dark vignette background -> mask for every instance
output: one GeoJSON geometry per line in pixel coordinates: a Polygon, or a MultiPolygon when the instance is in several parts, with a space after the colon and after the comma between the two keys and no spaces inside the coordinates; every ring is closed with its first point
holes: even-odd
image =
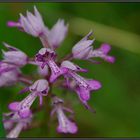
{"type": "MultiPolygon", "coordinates": [[[[56,120],[54,119],[49,122],[48,114],[46,113],[48,108],[44,111],[35,116],[34,124],[41,122],[41,126],[33,128],[27,131],[21,133],[20,137],[140,137],[140,65],[140,3],[6,3],[0,3],[0,41],[1,43],[0,48],[4,48],[2,42],[4,41],[26,52],[31,57],[41,48],[41,44],[38,39],[32,37],[13,28],[8,28],[5,23],[9,20],[18,20],[20,12],[25,14],[26,10],[32,11],[35,4],[41,13],[46,23],[50,28],[56,22],[58,18],[64,18],[69,24],[69,31],[67,37],[60,48],[57,50],[60,58],[61,58],[71,51],[72,46],[82,37],[88,33],[91,28],[94,32],[94,36],[96,40],[94,44],[95,49],[103,42],[111,43],[112,47],[111,55],[116,56],[116,63],[112,65],[104,62],[100,65],[91,65],[90,63],[83,61],[74,61],[81,66],[89,69],[88,73],[83,75],[89,78],[94,78],[101,81],[103,86],[102,89],[92,94],[89,104],[95,108],[97,112],[95,115],[84,109],[78,100],[76,94],[67,93],[63,94],[61,89],[54,89],[55,93],[68,100],[75,112],[75,119],[79,127],[79,132],[75,135],[63,135],[57,134],[55,130],[56,124],[56,120]]],[[[8,112],[7,105],[14,100],[21,100],[25,95],[18,95],[18,91],[24,86],[20,85],[15,87],[3,88],[0,89],[0,106],[3,112],[8,112]]],[[[32,73],[36,74],[36,67],[26,66],[23,70],[26,74],[32,73]]]]}

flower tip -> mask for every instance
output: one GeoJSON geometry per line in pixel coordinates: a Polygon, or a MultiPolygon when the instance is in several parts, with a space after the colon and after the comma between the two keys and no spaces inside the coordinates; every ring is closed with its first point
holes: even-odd
{"type": "Polygon", "coordinates": [[[34,5],[34,9],[36,12],[37,8],[36,5],[34,5]]]}
{"type": "Polygon", "coordinates": [[[5,54],[5,51],[3,49],[1,50],[3,55],[5,54]]]}
{"type": "Polygon", "coordinates": [[[111,56],[107,56],[105,59],[106,61],[113,64],[115,61],[115,57],[111,56]]]}
{"type": "Polygon", "coordinates": [[[13,111],[17,111],[18,109],[19,102],[13,102],[9,104],[8,108],[13,111]]]}
{"type": "Polygon", "coordinates": [[[21,21],[26,18],[21,14],[23,13],[18,14],[20,15],[20,19],[21,21]]]}
{"type": "Polygon", "coordinates": [[[57,132],[60,133],[64,133],[64,134],[68,133],[73,134],[77,133],[78,129],[77,125],[73,122],[69,122],[66,128],[65,128],[60,125],[57,127],[57,132]]]}
{"type": "Polygon", "coordinates": [[[93,34],[92,28],[87,35],[88,36],[86,36],[88,40],[93,34]]]}
{"type": "Polygon", "coordinates": [[[18,24],[17,23],[12,21],[8,21],[7,24],[8,27],[14,27],[18,24]]]}
{"type": "Polygon", "coordinates": [[[89,82],[90,84],[93,89],[93,90],[97,90],[101,88],[102,86],[100,82],[96,80],[89,80],[89,82]]]}
{"type": "Polygon", "coordinates": [[[36,13],[37,12],[38,13],[39,12],[35,4],[34,6],[34,12],[36,13]]]}
{"type": "Polygon", "coordinates": [[[90,107],[87,102],[83,102],[84,105],[86,109],[95,114],[96,112],[96,110],[90,107]]]}
{"type": "Polygon", "coordinates": [[[6,42],[2,42],[2,43],[7,49],[9,46],[6,42]]]}
{"type": "Polygon", "coordinates": [[[19,12],[20,17],[24,17],[21,12],[20,14],[19,12]]]}
{"type": "Polygon", "coordinates": [[[18,93],[21,94],[22,94],[29,91],[30,90],[29,87],[27,87],[23,89],[18,93]]]}
{"type": "Polygon", "coordinates": [[[111,50],[111,46],[109,44],[105,43],[103,43],[100,48],[101,51],[105,54],[106,54],[111,50]]]}

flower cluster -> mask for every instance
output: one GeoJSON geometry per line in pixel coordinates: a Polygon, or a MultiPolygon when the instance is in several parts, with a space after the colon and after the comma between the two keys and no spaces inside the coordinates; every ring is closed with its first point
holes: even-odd
{"type": "Polygon", "coordinates": [[[18,137],[20,133],[23,129],[27,129],[31,124],[33,117],[35,114],[32,110],[32,106],[35,100],[39,97],[39,106],[43,106],[43,96],[47,96],[47,98],[50,98],[52,111],[50,113],[53,118],[56,112],[58,123],[57,132],[62,133],[70,133],[74,134],[79,130],[75,122],[68,117],[65,113],[66,111],[73,115],[73,111],[69,108],[65,107],[63,99],[59,98],[58,96],[51,92],[51,88],[57,83],[59,88],[63,88],[66,90],[70,90],[75,92],[80,101],[86,109],[95,112],[88,104],[88,100],[90,99],[90,94],[95,91],[100,89],[102,85],[98,80],[92,79],[87,79],[78,74],[81,73],[86,73],[88,70],[80,67],[72,62],[75,59],[85,60],[95,64],[99,62],[94,60],[98,57],[110,63],[114,63],[115,59],[113,56],[108,55],[111,48],[109,44],[103,44],[97,49],[93,49],[93,45],[94,39],[90,39],[92,31],[88,33],[88,34],[72,47],[72,51],[66,57],[59,61],[58,62],[56,50],[59,47],[66,36],[68,29],[68,24],[65,24],[64,20],[59,19],[55,25],[50,29],[44,24],[42,17],[36,7],[34,7],[34,14],[27,11],[26,16],[20,14],[19,22],[9,21],[7,25],[10,27],[17,27],[21,31],[26,33],[34,37],[39,38],[42,44],[42,48],[38,52],[32,59],[20,50],[6,43],[3,43],[7,50],[8,51],[2,51],[3,55],[3,59],[0,63],[0,87],[6,86],[17,85],[19,82],[24,83],[25,88],[20,91],[20,93],[30,92],[23,100],[10,103],[8,107],[11,112],[3,114],[3,118],[4,126],[8,133],[7,136],[9,138],[14,138],[18,137]],[[21,68],[28,64],[37,66],[38,73],[41,77],[41,79],[29,78],[22,73],[21,68]]]}

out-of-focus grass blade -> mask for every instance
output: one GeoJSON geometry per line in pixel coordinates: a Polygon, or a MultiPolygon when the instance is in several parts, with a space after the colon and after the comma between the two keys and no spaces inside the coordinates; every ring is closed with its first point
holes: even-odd
{"type": "Polygon", "coordinates": [[[5,137],[5,133],[3,124],[2,119],[2,113],[0,109],[0,138],[1,138],[5,137]]]}
{"type": "Polygon", "coordinates": [[[114,46],[119,47],[130,51],[136,53],[140,53],[140,36],[136,34],[130,32],[115,28],[115,27],[108,26],[94,21],[92,21],[85,19],[77,17],[76,18],[72,18],[70,21],[70,25],[71,31],[78,35],[82,35],[80,34],[86,35],[89,29],[93,30],[95,38],[96,39],[99,41],[104,42],[110,43],[112,45],[116,45],[114,46]]]}

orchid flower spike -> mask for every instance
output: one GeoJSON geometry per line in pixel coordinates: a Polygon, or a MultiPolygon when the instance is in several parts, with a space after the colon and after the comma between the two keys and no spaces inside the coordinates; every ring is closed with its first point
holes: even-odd
{"type": "Polygon", "coordinates": [[[71,109],[64,106],[64,101],[51,93],[54,87],[57,88],[65,88],[71,91],[75,92],[79,100],[83,105],[88,110],[95,113],[95,110],[90,107],[88,103],[91,97],[91,94],[100,89],[102,85],[99,81],[91,78],[85,78],[78,73],[87,73],[89,71],[85,68],[82,68],[76,64],[74,64],[71,60],[75,59],[84,60],[94,63],[98,64],[101,62],[96,61],[96,58],[100,58],[110,63],[115,63],[115,58],[109,54],[111,47],[108,43],[101,44],[100,48],[94,48],[93,45],[95,39],[91,37],[93,33],[91,31],[77,43],[73,47],[71,53],[67,55],[61,60],[57,59],[57,52],[56,50],[61,44],[64,40],[67,34],[68,30],[68,24],[62,19],[58,19],[56,23],[50,28],[45,25],[42,17],[40,13],[34,5],[34,12],[32,13],[27,10],[26,15],[20,14],[20,17],[17,22],[9,21],[8,24],[9,27],[17,27],[19,30],[39,39],[40,39],[42,46],[41,50],[38,50],[34,57],[30,58],[22,51],[6,43],[3,43],[8,50],[9,51],[3,51],[3,60],[0,61],[0,87],[12,85],[19,82],[25,83],[29,85],[25,87],[18,93],[24,93],[28,92],[28,95],[20,101],[14,101],[10,103],[8,107],[11,111],[9,114],[5,114],[3,121],[5,129],[8,133],[6,138],[17,138],[22,130],[26,129],[29,122],[31,122],[32,112],[38,112],[43,106],[43,100],[44,96],[51,99],[52,107],[51,116],[56,115],[58,121],[57,132],[66,134],[67,133],[74,134],[78,132],[78,128],[75,122],[68,116],[66,112],[73,116],[73,112],[71,109]],[[37,73],[34,73],[29,76],[23,75],[22,68],[27,64],[31,64],[37,67],[37,73]],[[32,111],[33,104],[37,98],[39,101],[39,108],[37,108],[32,111]],[[42,79],[39,78],[42,77],[42,79]]]}
{"type": "Polygon", "coordinates": [[[58,120],[59,124],[57,128],[57,132],[60,133],[69,133],[74,134],[78,131],[78,127],[77,126],[74,122],[67,118],[64,112],[65,111],[67,111],[71,113],[74,112],[68,108],[64,107],[63,104],[63,100],[59,98],[56,96],[55,95],[52,99],[53,111],[52,109],[51,115],[52,117],[55,112],[57,115],[58,120]]]}

